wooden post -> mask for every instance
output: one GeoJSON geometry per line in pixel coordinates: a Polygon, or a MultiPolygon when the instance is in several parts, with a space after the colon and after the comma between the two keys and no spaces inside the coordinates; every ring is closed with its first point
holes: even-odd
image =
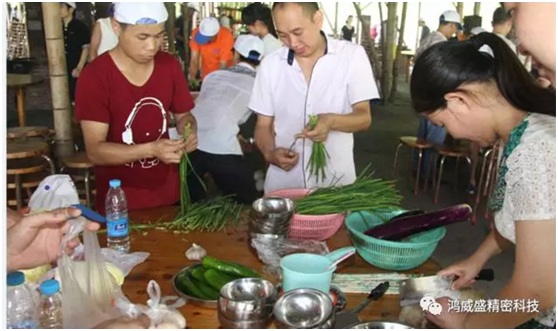
{"type": "Polygon", "coordinates": [[[383,44],[385,45],[382,57],[382,77],[381,82],[383,94],[383,99],[381,100],[385,103],[388,99],[390,95],[390,90],[393,78],[394,48],[395,44],[394,40],[397,23],[397,2],[387,2],[388,14],[385,35],[386,38],[383,44]]]}
{"type": "Polygon", "coordinates": [[[394,61],[393,70],[393,76],[391,89],[388,101],[393,102],[397,91],[397,84],[399,64],[399,60],[401,56],[402,47],[404,42],[404,36],[406,23],[407,9],[408,2],[403,2],[403,5],[401,17],[401,22],[398,39],[397,48],[394,61]]]}
{"type": "Polygon", "coordinates": [[[64,157],[74,154],[74,146],[72,126],[72,115],[69,92],[63,34],[60,12],[60,4],[57,2],[42,2],[42,9],[49,71],[53,111],[56,147],[55,153],[59,162],[64,157]]]}
{"type": "Polygon", "coordinates": [[[174,34],[176,15],[175,6],[175,2],[166,2],[164,3],[168,13],[168,18],[165,24],[168,43],[168,52],[174,55],[176,54],[175,33],[174,34]]]}
{"type": "Polygon", "coordinates": [[[334,26],[334,30],[337,35],[338,33],[338,25],[339,7],[339,2],[335,2],[335,11],[334,26]]]}
{"type": "MultiPolygon", "coordinates": [[[[185,57],[184,55],[185,63],[184,69],[187,76],[188,70],[190,62],[190,49],[189,44],[191,32],[193,31],[193,25],[194,9],[189,7],[187,2],[182,3],[183,28],[183,36],[185,51],[185,57]]],[[[200,9],[204,7],[200,6],[200,9]]]]}
{"type": "Polygon", "coordinates": [[[378,88],[381,97],[383,93],[381,89],[381,84],[377,84],[380,80],[381,76],[380,67],[380,62],[370,35],[370,23],[362,18],[362,11],[359,3],[353,2],[354,7],[359,21],[362,27],[361,40],[361,44],[364,48],[370,60],[373,72],[378,88]]]}
{"type": "Polygon", "coordinates": [[[474,5],[474,15],[480,16],[481,6],[481,2],[475,2],[474,5]]]}
{"type": "Polygon", "coordinates": [[[457,2],[456,7],[456,11],[457,11],[461,18],[463,18],[464,4],[463,2],[457,2]]]}

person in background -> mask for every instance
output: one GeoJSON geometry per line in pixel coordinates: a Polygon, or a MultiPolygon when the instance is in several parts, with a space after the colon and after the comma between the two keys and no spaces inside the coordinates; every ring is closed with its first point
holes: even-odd
{"type": "Polygon", "coordinates": [[[88,158],[95,166],[97,192],[95,206],[97,211],[104,212],[104,201],[110,179],[119,178],[127,198],[128,210],[134,210],[172,205],[179,201],[179,174],[177,165],[185,152],[191,152],[197,148],[196,119],[188,112],[195,107],[179,62],[170,54],[160,51],[168,15],[163,3],[144,2],[140,3],[117,2],[114,8],[115,31],[119,36],[118,45],[112,50],[101,55],[85,69],[78,83],[76,105],[76,116],[81,124],[88,158]],[[174,115],[178,132],[183,134],[186,124],[191,124],[191,134],[184,140],[169,136],[169,122],[174,115]]]}
{"type": "Polygon", "coordinates": [[[513,52],[517,54],[517,48],[515,44],[510,40],[507,37],[510,32],[512,28],[512,19],[506,10],[502,7],[498,7],[493,14],[492,22],[493,30],[492,32],[501,38],[510,48],[513,52]]]}
{"type": "Polygon", "coordinates": [[[112,49],[117,45],[118,41],[118,36],[115,32],[113,28],[112,18],[114,10],[114,3],[109,8],[109,16],[105,18],[98,19],[94,26],[89,49],[89,62],[93,61],[96,57],[112,49]]]}
{"type": "Polygon", "coordinates": [[[221,26],[228,29],[232,31],[232,27],[231,23],[232,21],[231,17],[227,16],[226,13],[221,13],[220,17],[219,18],[219,22],[221,26]]]}
{"type": "Polygon", "coordinates": [[[82,22],[75,18],[76,2],[60,2],[60,15],[62,20],[67,70],[70,98],[72,102],[75,100],[75,92],[77,80],[86,64],[88,59],[90,40],[90,32],[88,27],[82,22]]]}
{"type": "Polygon", "coordinates": [[[424,19],[420,17],[419,22],[419,26],[421,29],[421,35],[419,43],[419,45],[422,44],[423,41],[431,32],[429,28],[426,24],[424,19]]]}
{"type": "MultiPolygon", "coordinates": [[[[438,43],[445,42],[459,30],[463,29],[460,15],[455,11],[450,10],[444,12],[440,17],[438,30],[431,33],[425,37],[416,52],[415,62],[425,50],[438,43]]],[[[445,127],[436,125],[423,116],[419,120],[419,126],[417,134],[417,138],[425,140],[436,145],[443,145],[446,140],[447,133],[445,127]]],[[[423,154],[423,161],[420,167],[421,171],[415,175],[421,178],[427,178],[431,171],[432,158],[435,156],[435,151],[428,149],[423,154]]],[[[413,158],[413,168],[418,169],[418,153],[415,151],[413,158]]]]}
{"type": "MultiPolygon", "coordinates": [[[[257,69],[264,52],[264,42],[259,38],[252,35],[240,35],[235,42],[234,66],[228,68],[215,71],[205,78],[200,94],[196,101],[196,105],[192,112],[198,122],[198,137],[200,142],[197,150],[190,154],[193,169],[200,177],[207,172],[211,175],[220,191],[225,195],[234,195],[234,199],[239,203],[250,204],[261,196],[256,187],[254,176],[255,171],[244,156],[238,138],[239,126],[246,122],[251,114],[248,105],[254,84],[257,69]]],[[[191,172],[188,178],[188,184],[192,201],[196,202],[206,198],[206,194],[195,174],[191,172]]]]}
{"type": "Polygon", "coordinates": [[[353,155],[353,133],[367,129],[371,123],[370,100],[378,98],[378,93],[370,62],[363,47],[354,43],[328,38],[322,30],[324,17],[317,2],[299,2],[295,3],[275,2],[272,9],[278,35],[286,46],[263,59],[259,68],[249,106],[258,116],[255,132],[255,142],[270,165],[265,180],[265,194],[279,189],[310,188],[354,183],[356,173],[353,155]],[[323,142],[330,156],[325,171],[327,180],[318,180],[307,171],[313,142],[323,142]],[[309,115],[316,115],[319,121],[313,131],[307,127],[309,115]]]}
{"type": "Polygon", "coordinates": [[[352,41],[353,37],[355,33],[355,28],[353,25],[353,17],[351,14],[347,19],[345,24],[342,28],[342,38],[343,40],[352,41]]]}
{"type": "Polygon", "coordinates": [[[251,3],[242,10],[242,21],[247,27],[248,31],[252,34],[261,38],[264,44],[264,57],[281,48],[283,45],[277,38],[277,34],[275,28],[270,8],[266,5],[262,3],[251,3]]]}
{"type": "Polygon", "coordinates": [[[475,27],[471,29],[470,33],[471,37],[479,34],[485,32],[489,32],[484,29],[485,28],[479,27],[475,27]]]}
{"type": "Polygon", "coordinates": [[[201,79],[203,79],[212,72],[228,67],[232,61],[232,53],[234,42],[234,38],[230,30],[221,26],[218,20],[213,17],[207,17],[202,20],[199,27],[192,32],[193,37],[190,41],[191,57],[189,67],[189,74],[190,80],[194,80],[198,78],[198,73],[201,60],[201,79]]]}
{"type": "Polygon", "coordinates": [[[490,33],[482,33],[470,39],[456,43],[440,43],[425,51],[415,64],[411,85],[411,95],[413,106],[418,115],[427,117],[438,125],[445,127],[454,138],[474,140],[486,148],[501,139],[505,144],[495,186],[489,204],[494,217],[494,228],[474,253],[467,258],[440,271],[439,275],[455,278],[452,287],[455,291],[472,284],[475,278],[490,258],[508,248],[516,250],[512,277],[494,299],[523,302],[536,301],[537,310],[490,311],[458,312],[450,310],[448,298],[437,299],[442,306],[442,315],[436,316],[427,311],[426,318],[441,328],[503,328],[555,328],[556,274],[556,91],[540,87],[524,68],[517,57],[502,39],[490,33]]]}

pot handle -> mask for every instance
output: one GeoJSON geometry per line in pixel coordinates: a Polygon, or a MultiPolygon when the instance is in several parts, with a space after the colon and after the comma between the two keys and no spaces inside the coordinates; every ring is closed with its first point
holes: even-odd
{"type": "Polygon", "coordinates": [[[351,246],[341,248],[334,251],[326,255],[327,258],[332,262],[339,261],[335,264],[337,264],[349,257],[353,255],[356,251],[355,247],[351,246]]]}

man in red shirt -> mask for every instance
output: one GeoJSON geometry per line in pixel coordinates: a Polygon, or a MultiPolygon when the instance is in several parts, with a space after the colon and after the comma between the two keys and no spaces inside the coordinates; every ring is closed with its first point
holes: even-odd
{"type": "Polygon", "coordinates": [[[104,201],[110,179],[120,179],[128,201],[128,209],[133,210],[175,204],[179,199],[179,182],[178,165],[184,152],[191,152],[197,148],[196,121],[189,112],[194,106],[185,77],[177,60],[169,54],[159,51],[165,30],[164,24],[168,15],[163,3],[115,3],[113,28],[120,38],[117,47],[96,58],[81,74],[76,93],[76,115],[81,124],[88,157],[95,166],[97,193],[95,208],[104,213],[104,201]],[[186,141],[168,139],[169,112],[173,112],[180,134],[187,123],[191,124],[192,132],[186,141]]]}

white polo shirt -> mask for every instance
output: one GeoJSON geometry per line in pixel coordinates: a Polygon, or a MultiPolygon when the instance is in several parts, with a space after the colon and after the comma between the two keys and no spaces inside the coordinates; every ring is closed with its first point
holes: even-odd
{"type": "MultiPolygon", "coordinates": [[[[303,131],[309,116],[325,113],[348,114],[352,112],[352,105],[380,97],[377,88],[370,63],[364,49],[359,45],[346,41],[327,38],[327,53],[318,60],[313,70],[310,84],[306,83],[305,77],[292,52],[286,47],[265,57],[260,66],[249,105],[250,109],[261,115],[274,117],[275,142],[277,147],[289,148],[293,142],[295,135],[303,131]]],[[[291,170],[287,172],[271,164],[268,170],[265,183],[265,192],[288,188],[311,188],[328,186],[332,184],[343,185],[353,183],[356,178],[353,154],[353,134],[331,131],[325,144],[330,157],[327,163],[325,181],[318,181],[307,170],[313,143],[308,139],[299,139],[293,150],[300,154],[300,162],[291,170]]]]}
{"type": "Polygon", "coordinates": [[[240,63],[230,68],[214,71],[205,78],[199,95],[192,113],[196,119],[197,123],[198,149],[208,153],[222,155],[242,155],[243,153],[237,137],[239,126],[247,121],[251,114],[248,105],[254,84],[256,71],[249,65],[244,63],[240,63]]]}

